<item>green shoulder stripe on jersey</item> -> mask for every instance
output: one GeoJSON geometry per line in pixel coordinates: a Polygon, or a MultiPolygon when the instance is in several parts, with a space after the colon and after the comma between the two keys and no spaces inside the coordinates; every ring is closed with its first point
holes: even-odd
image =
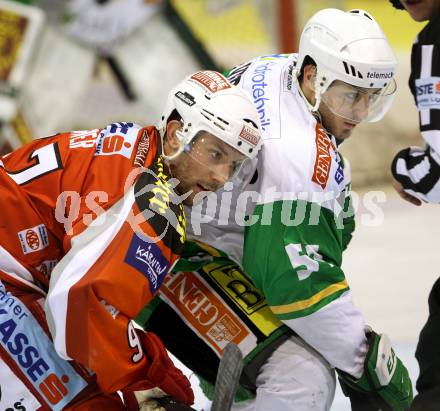
{"type": "Polygon", "coordinates": [[[254,223],[246,228],[243,264],[246,272],[250,275],[256,286],[262,291],[274,313],[283,320],[301,317],[315,312],[336,299],[349,288],[341,267],[344,242],[341,222],[330,209],[321,207],[317,204],[302,200],[287,200],[266,204],[261,204],[256,207],[251,219],[254,223]],[[267,218],[268,211],[272,208],[271,219],[267,218]]]}

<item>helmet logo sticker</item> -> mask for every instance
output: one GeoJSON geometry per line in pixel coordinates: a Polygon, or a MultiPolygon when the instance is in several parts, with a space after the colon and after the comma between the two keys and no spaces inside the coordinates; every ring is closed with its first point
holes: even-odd
{"type": "Polygon", "coordinates": [[[374,71],[370,72],[370,70],[367,74],[367,78],[378,79],[389,79],[393,77],[393,71],[379,73],[379,72],[374,71]]]}
{"type": "Polygon", "coordinates": [[[186,92],[177,91],[179,92],[175,93],[175,96],[186,104],[190,106],[192,106],[195,104],[195,100],[193,96],[190,94],[186,92]]]}
{"type": "Polygon", "coordinates": [[[251,128],[245,125],[244,125],[239,135],[240,138],[246,141],[250,144],[256,147],[260,139],[260,136],[258,132],[251,128]]]}
{"type": "Polygon", "coordinates": [[[209,92],[213,93],[230,88],[231,86],[227,79],[219,73],[212,71],[202,71],[196,73],[189,78],[194,80],[209,92]]]}
{"type": "MultiPolygon", "coordinates": [[[[350,75],[349,66],[351,70],[351,76],[352,74],[355,78],[356,76],[356,70],[354,66],[352,65],[348,66],[348,65],[344,60],[343,62],[344,66],[346,73],[346,74],[350,75]]],[[[363,79],[363,78],[362,74],[358,71],[357,72],[357,77],[363,79]]]]}

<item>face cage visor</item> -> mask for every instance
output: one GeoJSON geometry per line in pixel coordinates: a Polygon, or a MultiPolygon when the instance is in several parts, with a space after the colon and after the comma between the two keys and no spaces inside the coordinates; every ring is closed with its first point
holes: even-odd
{"type": "Polygon", "coordinates": [[[245,155],[221,139],[206,131],[199,131],[190,142],[184,146],[183,153],[189,156],[195,161],[206,168],[208,172],[212,173],[215,181],[221,183],[218,187],[213,184],[206,188],[212,191],[218,190],[228,181],[233,179],[238,173],[244,164],[248,159],[245,155]]]}
{"type": "Polygon", "coordinates": [[[355,124],[363,122],[375,122],[381,120],[390,107],[397,88],[396,83],[393,78],[386,87],[380,88],[365,88],[354,86],[336,79],[332,83],[321,96],[321,102],[325,104],[332,113],[349,121],[355,124]]]}

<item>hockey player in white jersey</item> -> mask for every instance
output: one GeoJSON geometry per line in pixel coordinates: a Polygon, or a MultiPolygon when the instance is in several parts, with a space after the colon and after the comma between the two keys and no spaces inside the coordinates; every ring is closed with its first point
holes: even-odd
{"type": "Polygon", "coordinates": [[[303,29],[298,54],[263,56],[233,69],[228,78],[250,93],[259,112],[265,145],[258,160],[217,197],[218,201],[207,202],[207,214],[190,212],[190,227],[202,250],[179,265],[162,290],[162,298],[182,320],[183,326],[169,338],[165,335],[170,322],[161,327],[168,309],[163,308],[150,318],[150,326],[181,360],[207,379],[203,373],[212,363],[210,353],[194,355],[196,343],[202,341],[218,356],[227,339],[236,342],[247,357],[241,383],[255,393],[254,398],[236,404],[234,410],[308,410],[329,410],[334,396],[336,369],[345,394],[349,396],[354,410],[408,410],[412,399],[411,382],[406,368],[395,354],[387,337],[367,328],[362,315],[354,305],[347,278],[341,268],[343,251],[349,242],[354,225],[350,206],[348,165],[338,152],[338,145],[351,135],[358,123],[379,121],[391,105],[396,87],[394,79],[396,60],[385,36],[372,16],[361,10],[346,12],[334,9],[324,9],[314,15],[303,29]],[[194,333],[176,343],[175,337],[189,326],[194,333]],[[241,269],[222,253],[241,265],[246,273],[236,274],[241,269]],[[266,298],[265,307],[258,297],[262,295],[266,298]],[[229,310],[218,306],[221,299],[229,310]],[[245,280],[250,276],[253,286],[245,280]],[[268,306],[270,311],[259,310],[268,306]],[[254,317],[259,313],[263,319],[254,317]]]}

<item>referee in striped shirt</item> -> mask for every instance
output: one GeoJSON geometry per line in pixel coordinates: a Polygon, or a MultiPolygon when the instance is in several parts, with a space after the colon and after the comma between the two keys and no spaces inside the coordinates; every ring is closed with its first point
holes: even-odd
{"type": "MultiPolygon", "coordinates": [[[[390,0],[394,7],[406,10],[415,21],[428,21],[428,23],[418,35],[411,52],[411,72],[409,80],[409,85],[418,109],[420,130],[426,144],[425,148],[411,147],[400,151],[395,157],[392,164],[392,172],[395,180],[394,185],[399,194],[405,199],[416,205],[421,205],[422,201],[440,203],[440,0],[390,0]]],[[[428,302],[429,306],[429,317],[420,334],[416,352],[416,357],[419,364],[420,372],[416,385],[418,393],[414,400],[411,411],[422,411],[440,410],[440,277],[435,283],[431,291],[428,302]]]]}

